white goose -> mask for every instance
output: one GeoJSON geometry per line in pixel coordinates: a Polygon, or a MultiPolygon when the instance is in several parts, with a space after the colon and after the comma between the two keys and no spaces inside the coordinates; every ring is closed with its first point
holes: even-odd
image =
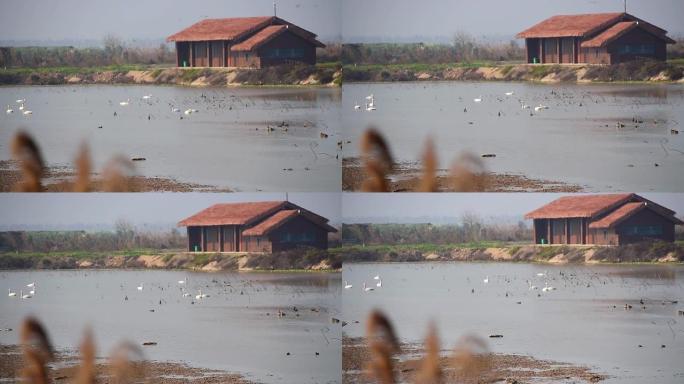
{"type": "Polygon", "coordinates": [[[20,290],[20,295],[22,299],[28,299],[32,298],[32,295],[28,294],[23,294],[23,289],[21,292],[20,290]]]}
{"type": "Polygon", "coordinates": [[[380,275],[376,275],[375,277],[374,275],[374,280],[380,280],[380,275]]]}
{"type": "Polygon", "coordinates": [[[141,283],[138,287],[137,285],[137,290],[140,291],[142,291],[144,287],[143,288],[143,283],[141,283]]]}
{"type": "Polygon", "coordinates": [[[194,297],[197,299],[202,299],[210,296],[206,295],[208,294],[203,294],[200,288],[199,290],[199,294],[194,297]]]}
{"type": "Polygon", "coordinates": [[[366,110],[369,111],[375,111],[376,109],[376,107],[371,104],[373,103],[369,104],[367,102],[366,106],[366,110]]]}
{"type": "Polygon", "coordinates": [[[514,95],[514,92],[512,91],[507,92],[505,94],[506,96],[510,96],[514,95]]]}
{"type": "Polygon", "coordinates": [[[179,279],[178,284],[185,284],[187,280],[187,276],[184,280],[180,280],[179,279]]]}
{"type": "Polygon", "coordinates": [[[122,101],[118,104],[121,106],[128,106],[130,102],[130,99],[125,100],[127,101],[122,101]]]}
{"type": "Polygon", "coordinates": [[[25,103],[26,99],[17,99],[16,102],[18,104],[20,104],[25,103]]]}
{"type": "Polygon", "coordinates": [[[16,295],[16,292],[12,292],[11,289],[8,289],[8,297],[16,297],[17,293],[16,295]]]}
{"type": "Polygon", "coordinates": [[[352,284],[348,284],[348,283],[345,279],[345,283],[344,288],[346,289],[350,289],[354,286],[352,284]]]}
{"type": "Polygon", "coordinates": [[[26,108],[25,107],[24,103],[21,103],[19,109],[19,110],[23,110],[22,111],[26,108]]]}
{"type": "Polygon", "coordinates": [[[23,110],[23,115],[31,115],[33,112],[30,110],[25,110],[24,112],[23,110]]]}
{"type": "Polygon", "coordinates": [[[7,106],[6,113],[9,114],[13,113],[15,111],[11,108],[10,107],[9,103],[7,106]]]}
{"type": "Polygon", "coordinates": [[[487,284],[489,283],[489,279],[488,274],[483,281],[485,283],[483,284],[487,284]]]}
{"type": "Polygon", "coordinates": [[[367,287],[366,283],[364,281],[363,286],[364,293],[365,292],[369,292],[374,290],[375,289],[371,287],[367,287]]]}
{"type": "Polygon", "coordinates": [[[482,96],[477,97],[479,98],[475,98],[472,100],[476,103],[478,103],[482,102],[483,99],[482,96]]]}
{"type": "Polygon", "coordinates": [[[150,94],[142,96],[142,99],[147,100],[151,99],[153,97],[151,96],[153,95],[150,94]]]}
{"type": "Polygon", "coordinates": [[[36,287],[35,286],[35,282],[31,282],[30,284],[27,284],[27,287],[32,288],[36,287]]]}
{"type": "Polygon", "coordinates": [[[356,110],[360,110],[361,108],[361,106],[357,104],[355,106],[354,104],[354,109],[356,110]]]}
{"type": "Polygon", "coordinates": [[[378,282],[376,285],[378,288],[382,287],[382,281],[380,278],[378,282]]]}

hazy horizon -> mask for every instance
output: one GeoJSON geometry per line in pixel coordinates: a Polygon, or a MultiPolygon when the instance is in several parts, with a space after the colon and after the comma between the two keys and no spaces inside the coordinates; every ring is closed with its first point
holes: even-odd
{"type": "MultiPolygon", "coordinates": [[[[0,42],[76,42],[80,41],[99,42],[107,35],[114,35],[128,42],[160,41],[202,19],[213,18],[260,16],[269,16],[273,14],[273,0],[246,0],[225,2],[221,0],[205,0],[201,2],[189,3],[176,0],[148,0],[144,1],[122,0],[115,2],[100,0],[63,0],[59,1],[37,0],[3,0],[3,10],[0,16],[0,42]]],[[[339,0],[277,0],[277,15],[317,34],[320,39],[328,41],[339,41],[341,35],[340,4],[339,0]]]]}
{"type": "MultiPolygon", "coordinates": [[[[105,230],[114,228],[116,221],[123,220],[141,229],[156,231],[173,228],[181,220],[213,204],[252,201],[276,201],[285,200],[285,193],[87,193],[80,194],[70,193],[27,194],[17,193],[5,193],[0,200],[0,230],[105,230]]],[[[341,221],[339,195],[335,193],[288,193],[288,200],[329,219],[332,225],[339,225],[341,221]]]]}
{"type": "MultiPolygon", "coordinates": [[[[321,40],[328,42],[407,42],[450,43],[455,34],[464,32],[484,41],[506,41],[514,38],[516,33],[552,15],[563,14],[605,12],[619,12],[623,10],[623,0],[587,0],[565,1],[531,0],[508,1],[502,0],[482,0],[475,2],[460,0],[431,0],[419,3],[407,0],[277,0],[277,15],[317,34],[321,40]]],[[[204,0],[199,6],[189,7],[177,0],[149,0],[142,2],[127,0],[112,2],[101,0],[66,0],[55,2],[44,0],[5,0],[0,18],[0,45],[65,45],[88,46],[101,45],[104,36],[113,35],[132,45],[150,46],[159,44],[168,36],[204,18],[237,17],[273,14],[273,0],[248,0],[230,1],[230,8],[222,0],[204,0]]],[[[628,12],[669,31],[670,36],[684,36],[684,25],[680,22],[684,12],[684,0],[628,0],[628,12]]]]}

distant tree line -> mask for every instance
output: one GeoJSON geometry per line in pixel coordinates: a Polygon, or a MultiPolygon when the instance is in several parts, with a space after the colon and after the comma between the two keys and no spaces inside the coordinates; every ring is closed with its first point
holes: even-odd
{"type": "Polygon", "coordinates": [[[175,53],[164,42],[155,48],[149,47],[137,47],[129,46],[118,37],[110,35],[104,38],[102,47],[81,48],[69,47],[0,47],[0,67],[28,67],[32,68],[43,67],[62,67],[66,66],[81,67],[88,67],[133,64],[168,64],[175,63],[175,53]]]}
{"type": "Polygon", "coordinates": [[[342,228],[342,245],[352,245],[356,244],[375,245],[420,244],[424,243],[437,244],[450,244],[469,243],[485,241],[503,241],[507,242],[532,241],[532,229],[523,221],[513,224],[486,224],[475,215],[464,215],[461,224],[438,225],[427,224],[345,224],[342,228]]]}
{"type": "Polygon", "coordinates": [[[60,252],[83,251],[89,252],[108,251],[122,251],[145,248],[152,249],[184,249],[186,245],[186,235],[182,234],[175,228],[168,232],[163,233],[140,231],[126,221],[120,221],[116,223],[114,231],[100,232],[72,231],[20,231],[0,232],[0,252],[60,252]]]}
{"type": "Polygon", "coordinates": [[[458,62],[489,61],[521,61],[525,59],[525,49],[514,40],[504,43],[491,43],[483,42],[466,33],[461,32],[455,35],[451,44],[395,43],[369,44],[347,44],[343,46],[342,58],[343,64],[410,64],[414,63],[435,64],[444,64],[458,62]]]}

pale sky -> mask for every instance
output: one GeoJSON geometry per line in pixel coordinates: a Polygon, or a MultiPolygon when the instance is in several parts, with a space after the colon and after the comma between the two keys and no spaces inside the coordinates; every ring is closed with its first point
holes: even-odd
{"type": "MultiPolygon", "coordinates": [[[[106,34],[113,34],[127,40],[136,39],[153,39],[164,38],[204,18],[240,17],[251,16],[269,16],[273,14],[273,0],[70,0],[2,0],[0,6],[0,40],[52,40],[89,39],[101,40],[106,34]]],[[[278,16],[313,32],[325,39],[340,37],[340,0],[277,0],[277,12],[278,16]]]]}
{"type": "MultiPolygon", "coordinates": [[[[524,214],[558,198],[569,194],[543,193],[404,193],[384,194],[362,193],[343,193],[342,198],[342,214],[345,223],[404,223],[426,222],[439,223],[458,223],[464,214],[474,214],[486,220],[494,218],[515,222],[523,219],[524,214]]],[[[670,193],[641,193],[640,195],[677,212],[678,217],[684,217],[684,194],[670,193]]]]}
{"type": "MultiPolygon", "coordinates": [[[[252,201],[273,201],[286,199],[284,193],[88,193],[81,194],[71,193],[41,193],[37,194],[3,193],[0,197],[0,230],[6,230],[27,228],[34,229],[84,229],[113,227],[117,220],[124,220],[140,227],[148,226],[158,229],[175,226],[177,222],[213,204],[222,203],[252,201]]],[[[288,199],[292,202],[327,218],[334,225],[341,224],[340,197],[338,193],[288,193],[288,199]]]]}
{"type": "MultiPolygon", "coordinates": [[[[517,33],[546,18],[556,14],[571,14],[605,12],[623,12],[623,0],[426,0],[422,1],[408,0],[343,0],[342,33],[345,42],[364,41],[360,37],[374,37],[378,40],[401,40],[414,36],[429,37],[441,36],[451,38],[455,33],[463,31],[477,37],[497,37],[510,40],[517,33]]],[[[628,0],[628,12],[669,31],[671,35],[684,35],[684,0],[628,0]]]]}
{"type": "MultiPolygon", "coordinates": [[[[83,194],[65,193],[30,194],[13,193],[3,193],[0,197],[0,230],[23,229],[67,229],[112,228],[117,220],[123,219],[139,227],[170,228],[182,219],[216,203],[248,201],[283,200],[285,193],[90,193],[83,194]]],[[[288,193],[289,200],[327,218],[336,226],[342,223],[370,222],[379,223],[412,223],[416,222],[449,223],[458,223],[464,214],[474,214],[486,220],[503,218],[511,223],[523,219],[524,214],[565,194],[541,193],[394,193],[386,194],[364,193],[288,193]]],[[[676,211],[678,217],[684,217],[684,194],[662,193],[642,193],[644,197],[676,211]]]]}
{"type": "MultiPolygon", "coordinates": [[[[456,32],[464,31],[478,37],[510,39],[518,32],[545,18],[555,14],[563,14],[623,11],[623,0],[356,0],[277,0],[278,15],[319,35],[324,41],[337,40],[341,35],[347,43],[369,38],[373,41],[435,40],[448,42],[456,32]]],[[[114,34],[128,41],[161,39],[206,17],[229,17],[271,15],[273,11],[272,0],[31,0],[2,0],[0,8],[0,41],[50,41],[86,40],[100,42],[105,35],[114,34]]],[[[628,12],[670,31],[671,36],[684,35],[684,0],[628,0],[628,12]]]]}

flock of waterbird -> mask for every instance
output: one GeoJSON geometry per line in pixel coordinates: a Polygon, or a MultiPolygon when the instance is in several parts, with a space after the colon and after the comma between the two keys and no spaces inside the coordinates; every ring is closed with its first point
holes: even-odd
{"type": "Polygon", "coordinates": [[[25,286],[31,289],[25,294],[23,290],[24,289],[21,289],[19,294],[17,295],[16,291],[12,291],[9,287],[8,290],[8,297],[12,298],[17,297],[21,299],[29,299],[34,297],[36,293],[36,285],[35,281],[30,283],[25,286]]]}
{"type": "MultiPolygon", "coordinates": [[[[21,113],[25,116],[33,115],[33,111],[28,109],[27,108],[25,104],[26,103],[26,99],[17,99],[16,102],[19,106],[18,108],[21,113]]],[[[12,108],[10,104],[7,104],[6,114],[12,114],[14,113],[14,109],[12,108]]]]}
{"type": "MultiPolygon", "coordinates": [[[[375,290],[375,287],[379,288],[382,288],[383,284],[382,283],[382,279],[380,275],[375,275],[373,279],[374,280],[378,282],[376,283],[374,288],[372,285],[370,287],[364,280],[362,287],[362,291],[365,292],[371,292],[375,290]]],[[[353,285],[348,283],[345,279],[344,284],[344,289],[352,289],[353,285]]]]}
{"type": "MultiPolygon", "coordinates": [[[[364,109],[369,112],[374,111],[377,109],[375,105],[375,98],[373,94],[369,95],[365,97],[366,100],[364,109]]],[[[355,104],[354,109],[357,110],[361,110],[361,106],[359,104],[355,104]]]]}

